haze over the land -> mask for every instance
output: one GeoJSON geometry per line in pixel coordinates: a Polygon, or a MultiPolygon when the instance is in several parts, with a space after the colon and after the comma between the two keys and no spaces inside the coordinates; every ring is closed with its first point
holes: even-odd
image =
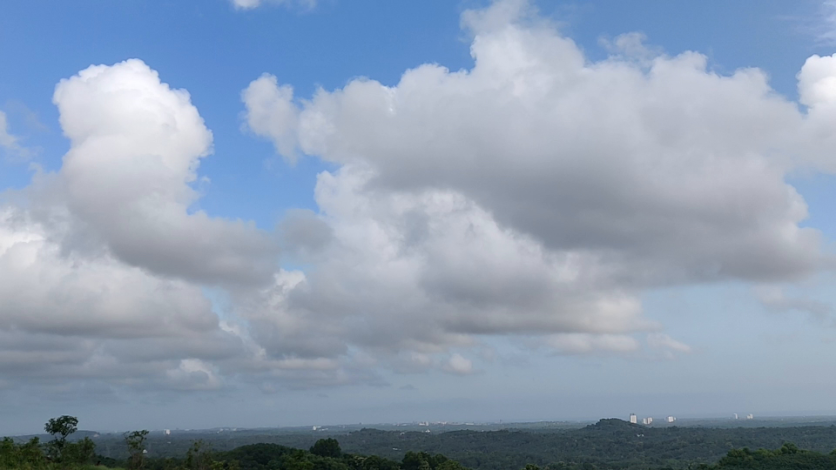
{"type": "Polygon", "coordinates": [[[639,415],[836,414],[832,399],[836,376],[829,373],[836,348],[833,309],[836,168],[836,2],[774,2],[462,1],[395,2],[212,0],[126,2],[15,0],[0,4],[0,417],[0,434],[36,432],[48,417],[72,413],[88,430],[415,421],[564,420],[639,415]]]}

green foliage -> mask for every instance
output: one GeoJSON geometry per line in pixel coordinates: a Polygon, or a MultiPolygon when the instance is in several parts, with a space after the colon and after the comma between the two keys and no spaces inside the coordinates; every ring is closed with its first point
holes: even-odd
{"type": "Polygon", "coordinates": [[[31,470],[81,469],[92,463],[95,457],[95,445],[91,439],[85,438],[77,442],[65,442],[63,446],[57,447],[52,443],[41,444],[39,438],[35,437],[23,444],[17,444],[12,439],[7,437],[0,442],[0,469],[31,470]],[[49,452],[54,452],[57,448],[61,449],[61,461],[56,460],[45,453],[44,448],[49,452]]]}
{"type": "Polygon", "coordinates": [[[329,443],[325,446],[313,446],[310,452],[274,444],[256,444],[239,447],[231,451],[217,454],[217,459],[227,464],[236,464],[240,470],[400,470],[396,462],[376,456],[367,457],[342,453],[336,440],[332,439],[333,443],[329,443]],[[317,448],[323,454],[325,449],[331,456],[314,453],[317,448]]]}
{"type": "Polygon", "coordinates": [[[713,469],[722,470],[744,469],[751,470],[783,470],[787,469],[798,470],[823,470],[836,468],[836,456],[833,452],[826,454],[811,451],[801,450],[795,445],[791,443],[786,443],[774,451],[763,449],[752,451],[747,448],[730,450],[718,463],[713,469]]]}
{"type": "MultiPolygon", "coordinates": [[[[813,470],[836,469],[836,451],[827,453],[805,450],[781,437],[799,434],[805,443],[813,442],[829,451],[836,440],[836,428],[730,429],[676,428],[656,429],[636,426],[617,420],[605,420],[582,429],[547,433],[507,431],[477,433],[465,431],[430,436],[425,433],[394,433],[366,430],[342,436],[356,448],[358,443],[381,449],[380,455],[366,456],[344,452],[336,438],[317,439],[308,451],[276,444],[263,443],[240,446],[226,452],[215,452],[203,441],[195,441],[177,457],[163,457],[144,451],[153,449],[148,431],[136,431],[123,436],[127,470],[465,470],[469,467],[484,470],[708,470],[813,470]],[[770,449],[749,450],[755,446],[738,445],[748,433],[750,441],[782,439],[770,449]],[[430,443],[451,452],[434,452],[430,443]],[[720,456],[714,456],[718,448],[725,448],[720,456]],[[386,457],[398,454],[399,461],[386,457]]],[[[89,437],[70,442],[69,437],[77,429],[77,418],[64,416],[48,422],[45,428],[52,431],[53,441],[43,445],[36,436],[27,442],[16,442],[8,437],[0,441],[0,470],[93,470],[93,461],[112,468],[121,462],[95,455],[96,446],[89,437]]]]}
{"type": "MultiPolygon", "coordinates": [[[[656,469],[697,470],[702,463],[708,466],[716,463],[732,448],[779,448],[786,442],[794,442],[801,448],[827,452],[836,447],[836,426],[764,427],[760,428],[644,427],[613,418],[582,428],[573,429],[477,431],[466,430],[437,433],[390,431],[367,429],[337,436],[343,452],[377,456],[402,461],[407,451],[444,455],[467,467],[479,470],[505,470],[522,469],[528,464],[536,465],[545,470],[641,470],[656,469]]],[[[280,434],[248,434],[238,433],[219,436],[212,444],[220,447],[245,444],[254,440],[276,443],[290,447],[309,448],[322,434],[301,432],[280,434]]]]}
{"type": "Polygon", "coordinates": [[[462,466],[460,463],[450,459],[443,455],[439,454],[432,455],[425,452],[415,452],[409,451],[404,456],[400,468],[403,470],[465,470],[466,467],[462,466]]]}
{"type": "Polygon", "coordinates": [[[146,449],[146,442],[149,431],[145,430],[140,431],[134,431],[125,435],[125,442],[128,448],[130,455],[128,462],[128,469],[133,470],[139,470],[143,468],[144,460],[146,449]]]}
{"type": "Polygon", "coordinates": [[[7,469],[17,469],[38,470],[47,468],[48,462],[42,450],[39,438],[35,437],[26,443],[18,445],[10,438],[6,437],[0,444],[0,468],[7,469]]]}
{"type": "Polygon", "coordinates": [[[224,468],[215,459],[214,455],[204,442],[200,440],[194,442],[192,446],[187,452],[186,459],[184,464],[181,470],[218,470],[224,468]]]}
{"type": "Polygon", "coordinates": [[[310,453],[324,457],[339,458],[342,453],[340,446],[337,440],[332,438],[328,438],[324,439],[319,439],[310,449],[310,453]]]}
{"type": "Polygon", "coordinates": [[[66,443],[63,449],[62,462],[73,465],[86,465],[92,463],[95,458],[95,444],[88,436],[76,442],[70,443],[66,443]]]}
{"type": "Polygon", "coordinates": [[[76,417],[65,415],[56,418],[50,418],[44,427],[45,431],[53,436],[53,440],[48,445],[48,456],[58,462],[63,462],[64,456],[64,449],[67,444],[67,437],[77,431],[78,420],[76,417]]]}
{"type": "Polygon", "coordinates": [[[76,431],[78,419],[69,415],[49,420],[45,425],[45,430],[53,436],[53,440],[43,445],[38,437],[33,437],[27,442],[19,444],[10,438],[4,438],[0,444],[0,469],[30,470],[81,469],[92,464],[95,458],[95,444],[88,436],[75,442],[69,442],[68,437],[76,431]]]}

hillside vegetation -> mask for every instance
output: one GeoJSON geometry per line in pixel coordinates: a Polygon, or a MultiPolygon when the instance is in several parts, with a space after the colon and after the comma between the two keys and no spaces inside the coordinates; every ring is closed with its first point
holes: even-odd
{"type": "Polygon", "coordinates": [[[656,429],[630,424],[620,420],[604,420],[581,429],[556,432],[495,431],[489,432],[457,431],[438,434],[382,431],[366,429],[339,436],[340,440],[330,437],[318,439],[307,445],[298,445],[311,437],[303,434],[262,436],[277,439],[296,440],[296,446],[258,441],[259,435],[243,435],[233,439],[218,437],[209,441],[173,439],[162,442],[149,437],[148,430],[123,434],[120,446],[113,445],[113,439],[70,439],[78,423],[74,417],[63,416],[47,423],[45,428],[54,438],[44,444],[37,436],[20,443],[7,438],[0,442],[0,468],[34,470],[87,469],[94,465],[135,470],[519,470],[724,470],[742,469],[763,470],[803,470],[836,469],[836,430],[835,426],[731,429],[684,428],[674,427],[656,429]],[[229,446],[237,440],[255,441],[242,445],[229,446]],[[108,443],[107,452],[101,452],[98,443],[108,443]]]}

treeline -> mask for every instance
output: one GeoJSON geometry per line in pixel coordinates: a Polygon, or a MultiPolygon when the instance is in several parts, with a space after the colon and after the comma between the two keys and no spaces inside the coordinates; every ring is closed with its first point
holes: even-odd
{"type": "MultiPolygon", "coordinates": [[[[641,470],[665,468],[680,469],[697,468],[700,464],[715,465],[732,449],[775,449],[790,441],[802,448],[827,454],[836,447],[836,426],[826,426],[741,428],[651,427],[636,425],[617,419],[608,419],[580,429],[552,431],[458,431],[439,433],[384,431],[369,429],[336,436],[345,451],[365,455],[376,455],[400,462],[406,451],[420,451],[432,454],[442,454],[474,470],[518,470],[531,463],[543,469],[574,470],[641,470]]],[[[322,435],[317,433],[269,434],[252,431],[201,435],[217,449],[228,449],[255,442],[271,442],[289,447],[308,448],[322,435]]],[[[175,436],[166,436],[165,441],[157,437],[152,450],[158,455],[173,451],[182,454],[183,448],[175,436]]],[[[114,447],[113,451],[124,452],[114,447]]]]}
{"type": "Polygon", "coordinates": [[[39,437],[33,437],[28,442],[18,443],[7,437],[0,441],[0,470],[86,470],[106,468],[136,470],[469,470],[459,463],[439,454],[434,455],[424,452],[407,452],[399,462],[374,455],[368,456],[344,453],[336,439],[329,438],[317,440],[307,451],[274,444],[261,443],[248,445],[224,452],[214,452],[201,441],[193,442],[183,457],[147,457],[148,431],[136,431],[124,434],[124,441],[129,453],[126,459],[116,459],[96,454],[95,442],[88,437],[72,442],[68,438],[77,431],[78,419],[70,415],[48,420],[45,430],[54,437],[50,442],[42,443],[39,437]]]}
{"type": "MultiPolygon", "coordinates": [[[[662,468],[685,469],[703,464],[714,465],[732,449],[776,449],[790,441],[802,448],[827,454],[836,447],[836,426],[814,426],[747,428],[645,427],[612,418],[579,429],[538,431],[531,430],[479,431],[457,431],[438,433],[387,431],[368,429],[347,434],[327,436],[338,438],[344,451],[355,454],[374,455],[400,462],[407,451],[425,452],[432,455],[442,454],[474,470],[513,470],[523,468],[528,464],[574,470],[588,464],[598,469],[635,470],[662,468]]],[[[155,456],[183,456],[195,438],[202,439],[215,450],[223,451],[253,443],[264,442],[306,450],[324,435],[320,432],[306,432],[282,433],[252,430],[248,431],[163,436],[159,434],[149,436],[148,453],[155,456]]],[[[101,436],[97,441],[99,453],[124,460],[128,451],[123,441],[101,436]]]]}
{"type": "Polygon", "coordinates": [[[49,420],[45,425],[45,431],[53,436],[52,440],[46,443],[41,443],[39,437],[34,437],[27,442],[22,444],[15,443],[11,438],[7,437],[0,442],[0,468],[7,469],[24,469],[29,470],[75,468],[84,467],[93,463],[96,458],[94,442],[88,437],[74,442],[68,440],[69,436],[77,430],[78,419],[70,415],[49,420]]]}
{"type": "MultiPolygon", "coordinates": [[[[488,445],[474,446],[469,433],[447,433],[445,442],[451,453],[431,452],[409,446],[407,440],[396,441],[404,453],[396,447],[387,450],[400,452],[397,457],[345,452],[335,438],[318,439],[307,450],[271,443],[255,443],[224,451],[215,451],[202,441],[193,441],[182,454],[175,456],[157,456],[148,452],[149,431],[136,431],[122,436],[124,455],[114,458],[97,454],[96,443],[88,437],[73,441],[69,438],[77,429],[78,419],[64,415],[46,423],[45,430],[52,435],[52,441],[42,442],[37,436],[26,442],[15,442],[10,437],[0,441],[0,469],[45,470],[86,470],[104,467],[133,470],[466,470],[470,468],[489,468],[507,470],[805,470],[836,469],[836,452],[825,453],[812,450],[802,450],[794,444],[784,443],[775,450],[752,450],[748,447],[738,447],[730,440],[725,442],[726,450],[714,459],[709,453],[716,444],[700,437],[700,433],[689,433],[684,429],[653,430],[632,425],[619,420],[605,420],[581,430],[564,433],[563,439],[574,433],[573,446],[565,444],[536,453],[528,451],[542,435],[516,432],[492,433],[493,437],[506,438],[488,445]],[[657,435],[677,435],[678,451],[671,453],[671,439],[658,439],[657,435]],[[694,453],[694,447],[703,449],[703,454],[694,453]]],[[[366,436],[368,446],[381,446],[380,431],[363,431],[351,434],[366,436]]],[[[827,448],[836,447],[836,440],[831,439],[827,448]]],[[[822,435],[812,432],[818,441],[822,435]]]]}
{"type": "MultiPolygon", "coordinates": [[[[373,454],[397,460],[408,450],[444,455],[476,470],[511,470],[523,468],[528,464],[557,469],[640,470],[663,468],[681,469],[696,468],[701,464],[714,465],[732,449],[775,449],[790,441],[803,448],[827,454],[836,447],[836,426],[820,426],[752,428],[706,428],[674,427],[656,428],[631,424],[619,419],[609,419],[580,429],[536,432],[513,430],[481,432],[477,431],[458,431],[438,433],[384,431],[368,429],[337,437],[346,451],[369,455],[373,454]]],[[[240,445],[257,439],[294,447],[307,447],[318,437],[314,434],[248,435],[228,433],[215,436],[212,442],[217,447],[240,445]]],[[[157,446],[156,451],[165,451],[165,446],[157,446]]]]}

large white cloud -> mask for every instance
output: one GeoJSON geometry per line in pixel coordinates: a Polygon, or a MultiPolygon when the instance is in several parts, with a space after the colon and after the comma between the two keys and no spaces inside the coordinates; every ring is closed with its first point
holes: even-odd
{"type": "Polygon", "coordinates": [[[137,267],[128,266],[104,252],[92,254],[67,253],[51,238],[57,234],[33,219],[29,212],[7,204],[0,209],[0,373],[8,378],[28,379],[56,384],[81,379],[116,382],[135,381],[155,381],[164,386],[167,370],[177,368],[179,361],[200,358],[225,359],[237,356],[242,348],[237,338],[221,331],[217,317],[199,287],[181,281],[156,277],[137,267]]]}
{"type": "Polygon", "coordinates": [[[297,354],[332,357],[348,352],[353,345],[391,355],[402,351],[438,354],[450,347],[475,345],[474,335],[539,334],[552,332],[625,333],[658,327],[642,318],[640,304],[634,293],[611,283],[593,254],[549,251],[530,237],[499,225],[489,214],[459,194],[448,191],[429,190],[420,194],[382,192],[367,189],[372,173],[348,165],[336,174],[322,173],[315,196],[323,214],[297,214],[284,222],[283,231],[290,251],[311,268],[307,273],[285,273],[277,278],[277,285],[239,313],[255,324],[256,338],[275,355],[297,354]]]}
{"type": "MultiPolygon", "coordinates": [[[[321,324],[321,339],[309,354],[338,354],[354,344],[391,351],[435,352],[475,343],[480,335],[543,334],[556,349],[570,352],[635,350],[639,345],[631,334],[661,327],[642,318],[640,293],[657,287],[729,280],[781,282],[801,279],[832,263],[822,254],[819,231],[798,225],[808,216],[805,201],[784,178],[797,167],[831,170],[835,115],[831,114],[832,58],[811,58],[799,75],[802,102],[809,111],[774,93],[760,69],[742,69],[726,77],[708,70],[705,56],[691,52],[668,58],[642,46],[635,35],[615,40],[611,58],[591,63],[571,40],[537,18],[523,1],[500,1],[485,10],[466,12],[462,21],[472,34],[473,69],[453,71],[428,63],[405,72],[396,86],[388,87],[370,79],[354,79],[341,89],[317,92],[311,99],[296,99],[290,86],[267,74],[256,80],[242,93],[250,129],[273,141],[278,152],[290,159],[309,154],[343,165],[339,171],[320,175],[316,193],[320,214],[296,214],[284,223],[288,251],[301,253],[310,268],[291,282],[280,282],[268,313],[257,315],[265,341],[279,353],[308,341],[299,335],[321,324]]],[[[647,342],[652,347],[687,353],[689,347],[661,333],[652,333],[647,342]]]]}
{"type": "Polygon", "coordinates": [[[223,386],[219,371],[228,365],[257,360],[246,337],[234,333],[232,326],[220,321],[203,291],[204,286],[257,286],[272,280],[278,250],[270,235],[261,232],[249,223],[214,218],[190,208],[199,195],[189,185],[195,181],[198,159],[211,152],[211,135],[184,91],[170,89],[142,61],[132,60],[110,66],[93,66],[58,84],[54,96],[63,129],[71,144],[59,172],[46,174],[38,171],[28,189],[4,192],[0,205],[0,372],[4,377],[55,384],[81,380],[101,381],[112,386],[208,389],[223,386]]]}
{"type": "Polygon", "coordinates": [[[212,137],[185,91],[171,89],[160,81],[157,74],[140,61],[130,60],[111,67],[101,66],[91,67],[58,85],[54,98],[61,114],[62,129],[72,143],[59,175],[61,188],[71,211],[85,224],[84,228],[107,244],[112,253],[127,263],[162,274],[211,283],[248,284],[268,280],[275,267],[277,252],[271,239],[249,223],[212,218],[202,211],[188,212],[199,195],[190,185],[195,179],[199,159],[210,153],[212,137]]]}

